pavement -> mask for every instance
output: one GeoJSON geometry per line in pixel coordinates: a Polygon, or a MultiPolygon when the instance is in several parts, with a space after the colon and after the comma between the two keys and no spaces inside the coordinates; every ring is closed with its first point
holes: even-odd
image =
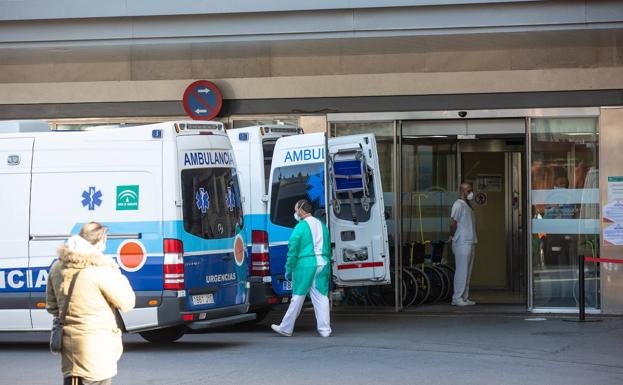
{"type": "MultiPolygon", "coordinates": [[[[316,334],[313,312],[306,310],[300,317],[293,337],[281,337],[270,331],[270,323],[278,321],[281,314],[272,314],[263,322],[254,326],[240,326],[217,330],[207,333],[186,335],[174,344],[156,345],[145,342],[137,335],[124,335],[125,349],[114,384],[220,385],[235,384],[281,385],[306,384],[356,384],[360,385],[399,384],[403,385],[420,384],[479,384],[623,384],[623,317],[604,317],[601,323],[585,323],[565,322],[559,317],[520,313],[473,312],[469,313],[371,313],[363,311],[337,311],[332,315],[333,337],[323,339],[316,334]]],[[[49,385],[61,383],[58,355],[53,357],[47,350],[47,333],[1,333],[0,338],[0,385],[49,385]]]]}

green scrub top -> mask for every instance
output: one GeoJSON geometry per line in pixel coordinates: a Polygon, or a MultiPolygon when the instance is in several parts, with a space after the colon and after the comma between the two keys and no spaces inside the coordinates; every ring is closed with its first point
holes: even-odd
{"type": "Polygon", "coordinates": [[[288,251],[286,265],[286,272],[292,272],[292,285],[293,295],[307,295],[315,279],[315,288],[321,293],[327,297],[329,289],[329,282],[331,275],[331,260],[330,237],[327,227],[320,221],[323,234],[322,239],[322,252],[321,256],[326,263],[322,271],[316,277],[316,272],[318,264],[314,247],[313,235],[310,227],[306,220],[301,220],[295,227],[288,243],[288,251]]]}

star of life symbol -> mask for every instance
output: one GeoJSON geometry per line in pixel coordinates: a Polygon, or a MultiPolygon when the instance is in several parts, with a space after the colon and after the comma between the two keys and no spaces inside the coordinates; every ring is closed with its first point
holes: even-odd
{"type": "Polygon", "coordinates": [[[227,187],[226,198],[226,204],[227,208],[231,211],[233,211],[235,206],[235,199],[234,194],[231,187],[227,187]]]}
{"type": "Polygon", "coordinates": [[[324,169],[321,169],[320,173],[309,176],[307,181],[308,187],[307,194],[311,202],[319,201],[321,207],[325,206],[324,181],[324,169]]]}
{"type": "Polygon", "coordinates": [[[102,202],[102,195],[101,190],[97,190],[95,186],[90,186],[87,190],[82,192],[82,198],[83,198],[81,202],[84,207],[88,207],[88,210],[91,211],[95,210],[96,206],[101,206],[102,202]]]}
{"type": "Polygon", "coordinates": [[[204,188],[200,188],[195,197],[196,199],[196,205],[199,210],[200,210],[202,214],[206,213],[209,207],[209,195],[207,191],[206,192],[204,188]]]}

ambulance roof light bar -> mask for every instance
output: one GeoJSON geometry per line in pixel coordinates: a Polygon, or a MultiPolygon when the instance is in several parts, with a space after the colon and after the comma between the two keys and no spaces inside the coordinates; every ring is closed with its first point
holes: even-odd
{"type": "Polygon", "coordinates": [[[262,135],[270,133],[279,134],[277,133],[296,134],[303,134],[303,129],[299,127],[291,125],[287,125],[282,123],[275,125],[269,126],[265,126],[259,127],[262,135]]]}
{"type": "Polygon", "coordinates": [[[180,133],[182,131],[196,131],[203,130],[201,133],[205,135],[208,129],[211,133],[215,131],[221,133],[225,133],[225,128],[223,122],[213,121],[208,121],[204,122],[177,122],[174,124],[176,133],[180,133]]]}

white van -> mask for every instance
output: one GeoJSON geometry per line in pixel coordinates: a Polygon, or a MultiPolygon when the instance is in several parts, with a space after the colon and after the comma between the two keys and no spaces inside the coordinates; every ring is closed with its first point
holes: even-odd
{"type": "Polygon", "coordinates": [[[303,134],[303,129],[290,125],[278,124],[276,125],[260,125],[227,130],[234,152],[243,201],[243,210],[245,214],[245,233],[251,241],[249,252],[251,256],[249,260],[250,282],[250,300],[251,310],[257,314],[257,322],[265,317],[272,306],[287,301],[287,297],[283,297],[283,293],[274,291],[271,284],[272,280],[268,241],[268,208],[269,180],[274,148],[278,139],[288,136],[303,134]]]}
{"type": "Polygon", "coordinates": [[[340,286],[383,285],[391,282],[390,257],[379,164],[374,134],[354,135],[327,139],[324,133],[312,133],[285,137],[278,140],[274,148],[270,176],[268,223],[270,266],[273,290],[282,296],[290,294],[290,282],[285,281],[284,275],[288,240],[296,223],[293,215],[295,203],[301,199],[309,199],[314,210],[313,215],[328,222],[331,236],[333,255],[333,282],[340,286]]]}
{"type": "Polygon", "coordinates": [[[52,319],[45,309],[45,288],[49,269],[55,259],[58,246],[88,221],[97,221],[109,227],[109,240],[105,252],[114,257],[136,292],[136,309],[122,316],[126,331],[138,332],[149,341],[172,341],[181,337],[188,328],[199,329],[251,320],[255,316],[248,313],[247,252],[241,198],[231,144],[220,122],[170,122],[131,127],[104,128],[96,127],[81,131],[49,131],[47,123],[34,121],[0,122],[0,308],[0,331],[49,330],[52,319]]]}

